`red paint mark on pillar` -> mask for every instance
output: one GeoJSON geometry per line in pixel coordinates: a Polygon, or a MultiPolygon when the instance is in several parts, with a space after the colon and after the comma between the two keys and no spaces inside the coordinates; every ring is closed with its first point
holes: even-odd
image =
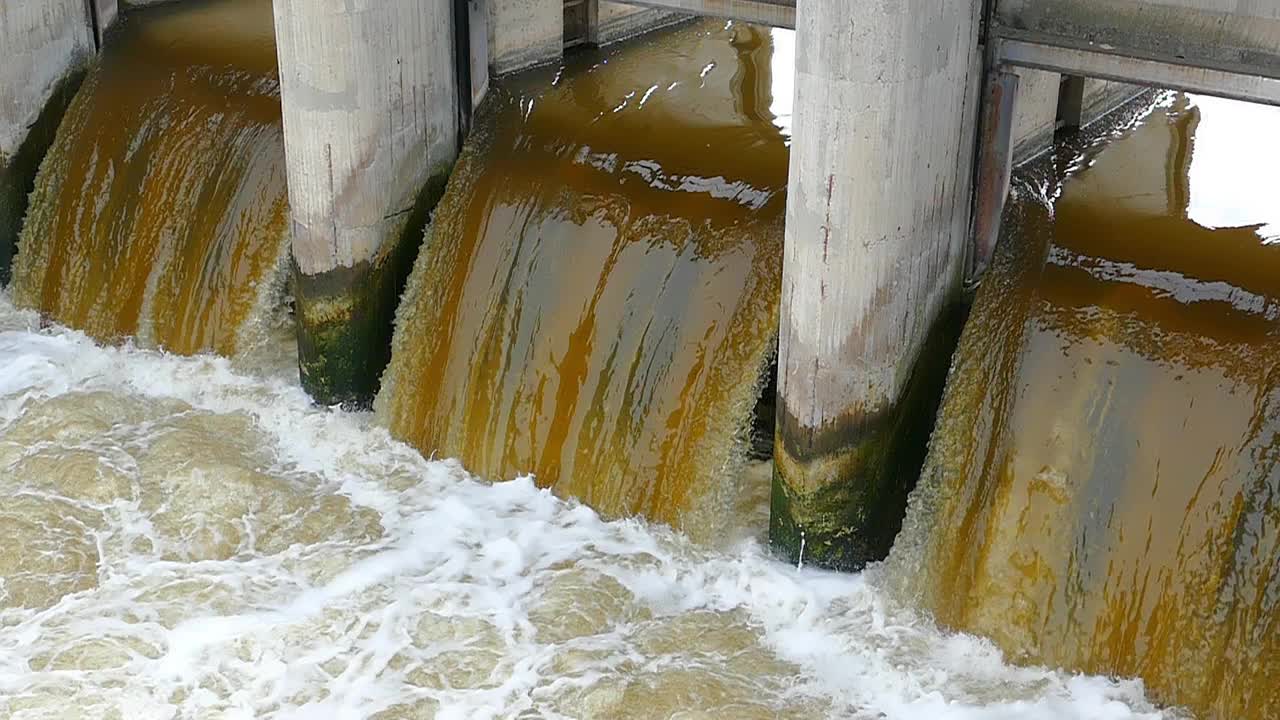
{"type": "Polygon", "coordinates": [[[834,180],[834,176],[832,173],[828,178],[826,197],[826,210],[825,221],[823,227],[824,234],[823,243],[823,264],[826,265],[828,258],[829,241],[831,232],[831,208],[833,196],[834,180]]]}

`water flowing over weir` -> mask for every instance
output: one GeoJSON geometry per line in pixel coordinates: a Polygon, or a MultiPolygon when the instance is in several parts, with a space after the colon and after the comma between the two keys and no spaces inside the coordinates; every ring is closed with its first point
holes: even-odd
{"type": "Polygon", "coordinates": [[[200,0],[131,13],[114,29],[100,64],[92,69],[68,111],[40,171],[16,257],[13,288],[14,301],[109,342],[129,335],[175,352],[215,351],[229,355],[244,344],[253,318],[267,310],[287,243],[287,198],[278,82],[270,0],[200,0]]]}
{"type": "Polygon", "coordinates": [[[537,70],[495,86],[454,173],[401,306],[392,359],[377,406],[393,432],[429,454],[460,458],[473,472],[496,479],[533,472],[540,483],[611,515],[636,513],[696,530],[701,523],[680,521],[690,512],[712,512],[743,454],[761,373],[775,343],[788,157],[784,106],[789,106],[790,59],[784,58],[785,103],[773,99],[771,63],[777,60],[769,31],[745,25],[704,22],[646,37],[644,44],[579,56],[566,67],[537,70]]]}
{"type": "Polygon", "coordinates": [[[1280,112],[1225,101],[1169,95],[1141,123],[1108,146],[1077,158],[1066,183],[1034,176],[1020,188],[998,266],[985,279],[958,352],[924,474],[887,570],[908,597],[925,605],[944,624],[990,637],[1016,659],[1117,676],[1141,675],[1158,702],[1188,707],[1199,717],[1262,720],[1280,715],[1280,374],[1280,233],[1271,178],[1280,156],[1273,134],[1280,112]]]}
{"type": "MultiPolygon", "coordinates": [[[[440,720],[503,718],[850,718],[854,720],[1161,718],[1137,682],[1008,665],[985,639],[940,631],[861,575],[828,574],[775,561],[747,532],[718,532],[726,523],[762,529],[767,497],[724,511],[716,491],[732,491],[758,381],[775,335],[791,70],[785,58],[791,35],[720,23],[693,25],[526,76],[502,81],[464,156],[405,299],[380,417],[316,405],[300,385],[296,363],[245,364],[241,339],[266,295],[283,242],[279,120],[266,2],[188,0],[128,15],[63,128],[43,174],[22,250],[16,308],[0,290],[0,641],[0,719],[27,720],[75,717],[440,720]],[[423,456],[457,454],[491,479],[527,472],[612,514],[636,512],[686,525],[690,534],[637,518],[608,520],[525,479],[478,481],[457,461],[423,456]],[[236,363],[208,352],[185,356],[109,341],[130,333],[164,349],[235,351],[236,363]]],[[[292,353],[294,340],[268,336],[262,344],[292,353]]]]}

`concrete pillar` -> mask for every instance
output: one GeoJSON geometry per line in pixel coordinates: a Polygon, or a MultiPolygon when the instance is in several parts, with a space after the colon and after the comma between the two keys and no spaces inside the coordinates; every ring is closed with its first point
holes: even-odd
{"type": "Polygon", "coordinates": [[[1084,124],[1084,108],[1085,78],[1078,76],[1060,76],[1060,85],[1056,116],[1058,129],[1080,129],[1084,124]]]}
{"type": "Polygon", "coordinates": [[[492,73],[498,75],[553,61],[562,56],[564,39],[564,0],[488,0],[490,12],[489,35],[490,61],[492,73]]]}
{"type": "Polygon", "coordinates": [[[957,329],[950,312],[959,288],[968,238],[979,71],[977,0],[905,0],[866,2],[799,1],[797,11],[797,65],[781,313],[777,428],[770,536],[775,549],[791,560],[850,570],[886,554],[900,525],[908,493],[918,473],[957,329]]]}
{"type": "Polygon", "coordinates": [[[1058,73],[1021,68],[1004,68],[1002,72],[1017,78],[1017,97],[1011,131],[1010,144],[1013,154],[1013,162],[1017,164],[1032,158],[1051,147],[1058,124],[1058,114],[1063,77],[1058,73]]]}
{"type": "Polygon", "coordinates": [[[1091,78],[1083,78],[1083,95],[1080,126],[1085,127],[1141,95],[1151,92],[1150,88],[1141,85],[1091,78]]]}
{"type": "Polygon", "coordinates": [[[96,44],[99,49],[103,46],[107,32],[117,19],[119,12],[119,5],[118,0],[90,0],[88,6],[91,12],[91,23],[95,36],[96,44]]]}
{"type": "Polygon", "coordinates": [[[457,148],[457,101],[452,0],[382,0],[370,3],[334,3],[311,0],[275,0],[274,7],[293,239],[294,291],[302,384],[318,402],[362,406],[370,402],[390,353],[391,324],[398,297],[421,242],[424,219],[439,199],[457,148]]]}
{"type": "Polygon", "coordinates": [[[58,123],[71,100],[96,49],[95,35],[84,0],[23,0],[19,2],[6,2],[0,12],[0,115],[0,285],[7,283],[16,242],[38,166],[52,142],[58,123]]]}
{"type": "Polygon", "coordinates": [[[489,54],[489,29],[490,19],[489,0],[468,0],[469,24],[469,37],[471,93],[472,109],[477,108],[488,92],[490,81],[489,54]]]}

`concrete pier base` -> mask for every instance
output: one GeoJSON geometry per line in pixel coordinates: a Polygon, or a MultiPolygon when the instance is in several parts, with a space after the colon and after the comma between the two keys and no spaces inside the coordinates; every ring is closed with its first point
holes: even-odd
{"type": "Polygon", "coordinates": [[[870,4],[801,0],[797,9],[798,53],[781,316],[775,471],[770,536],[774,549],[791,561],[852,571],[886,554],[901,523],[907,497],[922,460],[935,404],[957,332],[948,314],[959,290],[969,229],[974,132],[980,71],[977,37],[979,3],[920,0],[870,4]]]}
{"type": "Polygon", "coordinates": [[[296,0],[276,0],[274,7],[293,239],[294,293],[302,384],[317,402],[361,407],[370,404],[388,358],[395,305],[421,241],[423,226],[440,195],[457,148],[458,98],[455,75],[453,12],[451,0],[389,0],[357,6],[296,0]]]}
{"type": "Polygon", "coordinates": [[[3,49],[3,60],[0,64],[0,285],[7,284],[15,246],[39,164],[50,146],[63,113],[70,102],[97,47],[96,35],[87,4],[82,0],[29,0],[12,4],[0,13],[0,45],[3,49]]]}

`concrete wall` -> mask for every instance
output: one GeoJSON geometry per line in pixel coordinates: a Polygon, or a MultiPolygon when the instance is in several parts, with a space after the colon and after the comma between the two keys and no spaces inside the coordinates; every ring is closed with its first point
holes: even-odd
{"type": "Polygon", "coordinates": [[[83,0],[26,0],[0,3],[0,45],[3,49],[3,60],[0,64],[0,161],[15,154],[26,135],[26,130],[41,112],[56,86],[73,68],[86,66],[95,51],[95,43],[83,0]]]}
{"type": "Polygon", "coordinates": [[[1015,164],[1024,161],[1048,148],[1052,142],[1056,128],[1058,100],[1061,76],[1057,73],[1026,69],[1018,69],[1019,81],[1011,143],[1015,164]]]}
{"type": "MultiPolygon", "coordinates": [[[[1057,127],[1057,117],[1059,90],[1062,84],[1062,76],[1058,73],[1022,68],[1015,70],[1020,78],[1012,136],[1013,164],[1024,163],[1050,147],[1057,127]]],[[[1088,78],[1085,81],[1081,125],[1087,125],[1144,91],[1143,86],[1088,78]]]]}
{"type": "MultiPolygon", "coordinates": [[[[488,3],[490,70],[493,75],[499,75],[554,61],[562,57],[564,40],[564,0],[483,0],[488,3]]],[[[590,25],[586,39],[593,44],[604,45],[680,21],[688,16],[666,10],[604,0],[597,0],[597,4],[589,10],[590,25]]]]}
{"type": "Polygon", "coordinates": [[[1082,125],[1088,125],[1142,93],[1148,91],[1146,87],[1127,83],[1091,78],[1085,78],[1084,101],[1082,115],[1082,125]]]}
{"type": "Polygon", "coordinates": [[[653,29],[681,21],[690,16],[661,9],[643,7],[601,0],[596,11],[596,20],[590,34],[590,42],[601,45],[628,38],[653,29]]]}
{"type": "Polygon", "coordinates": [[[563,0],[489,0],[489,40],[491,72],[496,76],[535,65],[546,63],[561,57],[563,46],[563,0]]]}

